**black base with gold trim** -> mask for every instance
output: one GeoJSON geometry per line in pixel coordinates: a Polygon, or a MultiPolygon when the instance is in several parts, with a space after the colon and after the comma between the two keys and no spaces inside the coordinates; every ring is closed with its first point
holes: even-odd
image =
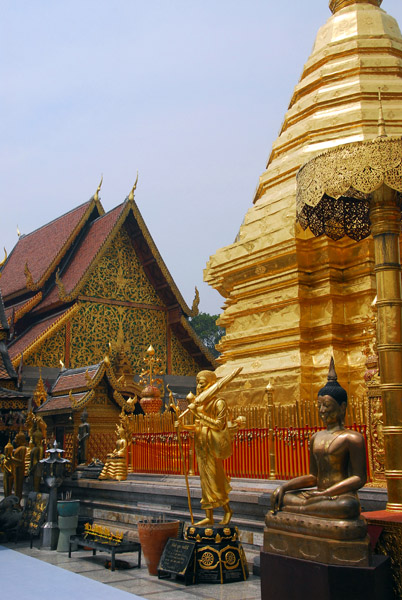
{"type": "Polygon", "coordinates": [[[248,568],[244,551],[241,544],[238,540],[239,536],[239,532],[237,527],[221,527],[219,528],[190,526],[187,530],[185,538],[196,542],[195,554],[196,578],[196,583],[226,583],[244,581],[249,577],[248,568]]]}

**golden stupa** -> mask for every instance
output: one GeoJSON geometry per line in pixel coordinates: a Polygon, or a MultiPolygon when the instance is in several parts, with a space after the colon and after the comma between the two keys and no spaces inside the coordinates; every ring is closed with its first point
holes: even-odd
{"type": "Polygon", "coordinates": [[[361,351],[365,343],[369,309],[375,295],[372,237],[357,243],[346,237],[336,242],[325,236],[316,238],[296,224],[296,174],[302,165],[324,150],[352,142],[374,139],[378,135],[379,93],[380,89],[387,134],[391,137],[402,135],[402,36],[396,20],[380,7],[382,0],[332,0],[329,4],[333,14],[318,32],[314,47],[292,96],[279,136],[273,145],[266,169],[260,178],[252,206],[246,214],[235,242],[219,250],[210,258],[204,273],[204,279],[227,299],[219,323],[226,328],[226,335],[220,343],[221,354],[218,375],[224,375],[237,366],[243,366],[242,374],[222,393],[230,404],[260,404],[264,402],[264,390],[269,380],[274,384],[275,400],[283,403],[313,398],[324,379],[330,355],[334,356],[340,380],[350,395],[361,396],[363,392],[364,357],[361,351]]]}

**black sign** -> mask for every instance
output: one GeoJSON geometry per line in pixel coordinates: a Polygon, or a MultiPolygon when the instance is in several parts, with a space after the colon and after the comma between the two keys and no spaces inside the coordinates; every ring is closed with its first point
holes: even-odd
{"type": "Polygon", "coordinates": [[[194,555],[196,544],[196,542],[171,538],[167,542],[158,566],[158,576],[161,578],[173,575],[184,577],[187,584],[194,582],[194,555]]]}

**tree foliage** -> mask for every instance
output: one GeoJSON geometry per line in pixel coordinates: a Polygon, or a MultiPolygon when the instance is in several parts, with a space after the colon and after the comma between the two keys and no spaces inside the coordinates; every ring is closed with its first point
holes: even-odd
{"type": "Polygon", "coordinates": [[[220,315],[211,315],[207,313],[200,312],[198,315],[189,319],[193,328],[204,344],[213,354],[215,357],[219,356],[219,352],[215,348],[221,338],[225,333],[225,329],[217,325],[216,322],[220,315]]]}

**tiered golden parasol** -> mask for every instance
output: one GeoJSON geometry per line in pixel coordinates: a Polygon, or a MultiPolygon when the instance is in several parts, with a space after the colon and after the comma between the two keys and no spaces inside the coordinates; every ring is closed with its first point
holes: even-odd
{"type": "Polygon", "coordinates": [[[374,240],[378,319],[378,331],[377,335],[382,397],[384,409],[384,439],[386,454],[386,474],[388,493],[387,509],[402,511],[402,299],[399,240],[401,228],[402,178],[402,138],[387,138],[384,123],[380,112],[380,129],[378,138],[371,141],[353,143],[335,148],[315,157],[301,168],[297,177],[297,220],[304,229],[309,228],[316,237],[324,234],[337,241],[345,235],[357,241],[372,235],[374,240]]]}

